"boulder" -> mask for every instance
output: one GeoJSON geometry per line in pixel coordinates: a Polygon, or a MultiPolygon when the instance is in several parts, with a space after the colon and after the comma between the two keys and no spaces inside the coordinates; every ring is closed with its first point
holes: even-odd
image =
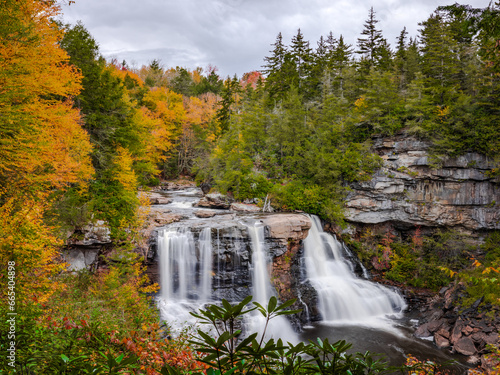
{"type": "Polygon", "coordinates": [[[179,214],[163,212],[156,212],[153,219],[156,224],[163,225],[167,225],[182,220],[183,216],[179,214]]]}
{"type": "Polygon", "coordinates": [[[143,196],[144,195],[148,198],[151,205],[161,205],[168,204],[172,202],[172,199],[165,196],[159,193],[151,192],[142,192],[143,196]]]}
{"type": "Polygon", "coordinates": [[[197,203],[196,206],[201,207],[216,209],[229,209],[233,200],[226,196],[219,193],[214,193],[212,194],[208,194],[197,203]]]}
{"type": "Polygon", "coordinates": [[[263,223],[269,228],[269,236],[285,245],[290,241],[299,241],[305,239],[307,236],[308,232],[312,225],[311,220],[307,216],[299,214],[275,214],[267,216],[263,219],[263,223]]]}
{"type": "Polygon", "coordinates": [[[429,323],[424,323],[417,328],[414,334],[416,338],[422,338],[431,336],[431,334],[428,328],[429,323]]]}
{"type": "Polygon", "coordinates": [[[259,212],[262,210],[257,205],[253,204],[236,203],[232,203],[230,207],[230,209],[234,211],[251,213],[252,212],[259,212]]]}
{"type": "Polygon", "coordinates": [[[443,349],[449,347],[450,345],[450,343],[448,339],[436,333],[434,336],[435,341],[436,345],[439,349],[443,349]]]}
{"type": "Polygon", "coordinates": [[[464,325],[463,321],[459,320],[458,320],[453,328],[451,332],[450,340],[452,344],[455,344],[462,336],[462,330],[464,326],[464,325]]]}
{"type": "Polygon", "coordinates": [[[477,351],[473,341],[472,338],[468,337],[463,337],[459,339],[458,339],[454,346],[455,351],[461,354],[469,356],[475,355],[477,351]]]}
{"type": "Polygon", "coordinates": [[[216,212],[207,210],[198,210],[195,212],[195,216],[196,216],[199,218],[210,218],[215,216],[216,214],[216,212]]]}

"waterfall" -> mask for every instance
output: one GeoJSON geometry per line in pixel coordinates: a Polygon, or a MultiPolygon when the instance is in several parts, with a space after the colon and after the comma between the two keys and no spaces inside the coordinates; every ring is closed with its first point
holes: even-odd
{"type": "Polygon", "coordinates": [[[351,266],[347,260],[342,257],[341,244],[330,234],[323,232],[319,218],[311,215],[312,226],[307,237],[304,241],[304,253],[307,276],[312,285],[318,293],[319,309],[324,321],[329,322],[341,322],[366,324],[374,318],[384,317],[402,312],[406,306],[404,300],[399,294],[392,290],[364,279],[357,278],[353,272],[351,266]]]}
{"type": "MultiPolygon", "coordinates": [[[[268,260],[269,258],[264,233],[264,226],[256,222],[253,226],[248,225],[248,230],[251,241],[252,253],[252,288],[253,300],[266,308],[269,300],[273,293],[268,268],[269,264],[268,260]]],[[[280,338],[285,342],[298,343],[298,336],[294,331],[289,321],[283,316],[277,316],[272,319],[266,329],[266,339],[274,338],[276,340],[280,338]]],[[[263,315],[256,310],[247,320],[249,332],[258,332],[261,336],[266,326],[266,321],[263,315]]]]}
{"type": "MultiPolygon", "coordinates": [[[[161,296],[159,303],[162,318],[171,324],[175,322],[179,323],[192,322],[193,320],[189,312],[194,311],[211,300],[212,259],[211,228],[203,228],[196,242],[192,231],[187,231],[182,228],[174,228],[158,232],[158,246],[160,273],[161,296]]],[[[183,327],[175,327],[180,329],[183,327]]]]}

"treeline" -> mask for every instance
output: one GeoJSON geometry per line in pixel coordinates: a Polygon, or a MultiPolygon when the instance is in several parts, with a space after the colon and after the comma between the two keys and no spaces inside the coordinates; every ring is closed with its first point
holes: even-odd
{"type": "Polygon", "coordinates": [[[375,12],[371,9],[356,46],[348,45],[341,34],[338,38],[332,33],[320,39],[314,47],[306,40],[300,29],[287,46],[279,33],[269,56],[264,58],[263,71],[265,78],[257,82],[255,90],[229,81],[224,86],[218,120],[223,131],[209,161],[200,167],[199,179],[211,180],[219,190],[232,192],[239,199],[271,196],[278,207],[304,210],[331,219],[339,219],[345,183],[366,179],[382,161],[370,152],[370,141],[373,135],[391,135],[403,129],[410,133],[431,140],[433,161],[438,166],[445,158],[469,152],[478,152],[497,159],[500,150],[499,73],[500,6],[498,2],[489,8],[479,9],[456,4],[439,8],[420,24],[419,36],[410,37],[404,28],[392,49],[379,27],[375,12]]]}

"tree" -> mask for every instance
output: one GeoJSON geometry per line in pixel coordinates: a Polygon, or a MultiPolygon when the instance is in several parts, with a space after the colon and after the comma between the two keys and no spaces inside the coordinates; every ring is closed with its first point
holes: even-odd
{"type": "Polygon", "coordinates": [[[273,54],[269,57],[265,57],[264,60],[267,63],[262,67],[264,68],[262,72],[266,75],[266,90],[268,91],[270,100],[281,100],[284,94],[288,89],[290,84],[289,77],[285,76],[285,67],[287,60],[288,52],[286,47],[283,43],[281,31],[276,38],[273,50],[269,52],[273,54]]]}
{"type": "Polygon", "coordinates": [[[451,31],[440,12],[436,12],[425,21],[419,24],[424,27],[420,30],[421,35],[420,38],[422,58],[421,67],[423,73],[427,80],[427,86],[431,93],[437,105],[444,106],[452,102],[458,84],[457,77],[458,70],[457,49],[457,45],[452,36],[451,31]]]}
{"type": "MultiPolygon", "coordinates": [[[[6,266],[8,261],[16,262],[16,281],[19,306],[28,302],[27,297],[45,300],[57,286],[51,283],[50,277],[61,268],[54,260],[57,255],[57,232],[44,219],[54,199],[70,186],[84,185],[91,176],[92,172],[89,155],[91,148],[87,134],[80,126],[81,120],[78,110],[73,108],[72,98],[80,92],[82,78],[79,72],[68,64],[68,54],[58,46],[63,32],[53,20],[59,13],[59,7],[51,1],[24,0],[20,1],[6,0],[0,6],[0,210],[0,262],[6,266]]],[[[1,288],[5,294],[7,288],[1,288]]],[[[2,283],[7,280],[3,276],[2,283]]]]}
{"type": "Polygon", "coordinates": [[[310,96],[311,86],[311,82],[307,80],[310,76],[313,62],[312,51],[309,45],[309,42],[305,40],[303,35],[300,29],[298,29],[297,34],[292,38],[290,48],[290,53],[292,60],[295,64],[295,78],[293,82],[295,83],[300,93],[308,93],[310,96]]]}
{"type": "Polygon", "coordinates": [[[364,28],[362,32],[363,38],[358,38],[358,50],[355,52],[361,55],[361,68],[364,73],[367,73],[371,67],[382,65],[386,62],[388,47],[387,41],[382,37],[382,31],[377,29],[375,25],[379,22],[375,17],[375,13],[372,6],[369,12],[369,16],[364,24],[364,28]]]}

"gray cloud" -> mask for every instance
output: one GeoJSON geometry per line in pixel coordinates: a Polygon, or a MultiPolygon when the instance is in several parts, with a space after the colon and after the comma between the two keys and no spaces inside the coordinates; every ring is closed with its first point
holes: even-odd
{"type": "MultiPolygon", "coordinates": [[[[74,5],[63,7],[63,20],[73,24],[80,19],[99,44],[103,55],[135,63],[138,67],[159,58],[166,67],[180,66],[193,69],[197,66],[205,67],[209,64],[216,65],[223,76],[243,73],[261,68],[264,56],[268,56],[278,32],[282,32],[285,43],[289,43],[299,27],[314,48],[319,37],[332,31],[337,38],[342,33],[346,41],[354,45],[361,32],[369,10],[372,5],[379,20],[378,26],[390,44],[394,45],[398,35],[405,25],[411,37],[417,35],[420,21],[424,21],[438,5],[452,4],[456,1],[438,2],[431,0],[359,0],[355,3],[351,0],[144,0],[140,1],[124,0],[78,0],[74,5]]],[[[468,3],[475,7],[486,7],[490,0],[472,0],[468,3]]]]}

